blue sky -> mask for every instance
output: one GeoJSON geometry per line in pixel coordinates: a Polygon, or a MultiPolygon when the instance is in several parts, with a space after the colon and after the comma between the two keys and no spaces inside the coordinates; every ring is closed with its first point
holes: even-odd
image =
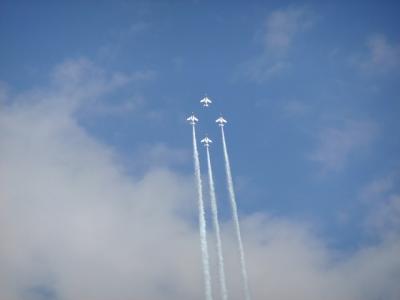
{"type": "MultiPolygon", "coordinates": [[[[400,101],[400,26],[398,16],[400,5],[397,1],[353,1],[349,2],[293,1],[223,1],[216,3],[208,1],[2,1],[0,5],[0,34],[1,40],[0,67],[0,102],[4,108],[34,105],[39,97],[55,99],[54,91],[63,92],[61,109],[68,111],[84,135],[111,153],[118,170],[133,180],[144,178],[153,169],[164,168],[176,175],[192,180],[191,131],[184,119],[193,111],[200,117],[198,136],[208,133],[215,143],[211,150],[215,169],[222,219],[229,223],[230,214],[224,183],[222,153],[215,119],[221,113],[229,120],[226,129],[240,212],[243,216],[263,215],[306,223],[331,251],[353,252],[379,243],[389,235],[399,236],[400,101]],[[201,108],[199,101],[207,93],[214,103],[209,109],[201,108]]],[[[202,166],[205,171],[205,157],[202,151],[202,166]]],[[[59,100],[47,100],[57,107],[59,100]]],[[[30,181],[26,176],[20,181],[30,181]]]]}

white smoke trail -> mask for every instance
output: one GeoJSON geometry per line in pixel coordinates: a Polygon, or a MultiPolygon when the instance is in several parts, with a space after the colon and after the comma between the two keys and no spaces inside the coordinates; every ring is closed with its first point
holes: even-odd
{"type": "Polygon", "coordinates": [[[231,206],[235,227],[238,244],[240,258],[240,262],[243,282],[245,299],[250,300],[250,293],[248,283],[248,279],[246,266],[243,246],[240,229],[239,221],[234,189],[229,159],[223,126],[221,126],[221,130],[223,149],[225,161],[225,167],[228,189],[230,200],[231,206]]]}
{"type": "Polygon", "coordinates": [[[198,204],[199,216],[198,214],[199,222],[200,241],[201,247],[202,261],[206,300],[212,300],[212,295],[211,280],[209,260],[207,241],[206,232],[206,224],[204,208],[203,196],[201,176],[200,167],[199,156],[197,148],[197,143],[195,127],[193,123],[192,127],[193,131],[193,157],[194,165],[198,196],[198,204]]]}
{"type": "Polygon", "coordinates": [[[208,145],[206,148],[209,184],[210,195],[212,215],[213,219],[213,223],[216,236],[216,242],[218,259],[219,273],[220,288],[221,292],[221,297],[223,300],[227,300],[228,298],[225,275],[224,266],[224,261],[220,231],[218,216],[218,212],[214,182],[212,169],[210,156],[209,149],[208,145]]]}

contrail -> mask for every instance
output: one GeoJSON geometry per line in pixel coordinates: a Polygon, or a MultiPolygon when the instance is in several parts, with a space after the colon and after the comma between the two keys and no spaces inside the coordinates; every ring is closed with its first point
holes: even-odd
{"type": "Polygon", "coordinates": [[[198,196],[199,221],[199,225],[200,239],[202,259],[203,271],[205,287],[205,292],[206,300],[212,300],[211,277],[210,273],[209,258],[207,242],[206,231],[206,224],[204,208],[203,197],[202,185],[200,167],[199,156],[197,147],[197,143],[195,127],[194,121],[192,125],[193,141],[193,157],[194,165],[198,196]]]}
{"type": "Polygon", "coordinates": [[[248,283],[248,277],[247,275],[245,259],[243,246],[240,229],[239,221],[234,189],[229,159],[224,132],[223,123],[220,125],[221,131],[223,148],[225,163],[225,168],[227,181],[228,189],[232,211],[235,227],[238,243],[242,276],[244,288],[244,294],[246,300],[250,300],[250,293],[248,283]]]}
{"type": "Polygon", "coordinates": [[[219,270],[219,279],[220,283],[221,297],[223,300],[227,300],[228,298],[225,275],[224,266],[224,261],[220,234],[220,230],[218,218],[218,213],[216,197],[214,183],[213,175],[210,156],[209,147],[210,146],[206,145],[207,159],[208,172],[209,186],[213,223],[216,236],[216,242],[218,258],[219,270]]]}

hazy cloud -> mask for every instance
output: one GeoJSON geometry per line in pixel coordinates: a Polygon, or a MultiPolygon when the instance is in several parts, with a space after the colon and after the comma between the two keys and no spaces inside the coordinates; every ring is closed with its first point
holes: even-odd
{"type": "Polygon", "coordinates": [[[135,165],[138,167],[151,168],[155,166],[163,167],[172,166],[177,166],[185,164],[191,164],[191,152],[187,149],[173,148],[163,143],[156,144],[152,144],[142,145],[138,148],[134,154],[136,158],[135,161],[135,165]]]}
{"type": "Polygon", "coordinates": [[[309,157],[312,160],[320,164],[323,169],[327,171],[332,170],[339,170],[344,166],[354,152],[369,144],[375,137],[377,132],[377,125],[371,122],[363,121],[348,121],[341,127],[334,127],[322,129],[318,135],[318,139],[316,148],[309,157]]]}
{"type": "Polygon", "coordinates": [[[314,18],[309,10],[303,7],[288,7],[290,8],[273,11],[268,17],[267,16],[264,36],[265,40],[265,51],[280,55],[290,49],[297,35],[303,31],[311,27],[314,21],[314,18]]]}
{"type": "Polygon", "coordinates": [[[311,27],[315,21],[315,17],[310,10],[304,7],[300,7],[290,6],[290,7],[273,11],[266,17],[265,24],[258,35],[258,39],[262,40],[263,47],[262,52],[259,56],[248,61],[241,66],[246,77],[258,82],[262,82],[270,78],[278,75],[283,71],[289,69],[292,63],[288,57],[291,48],[294,46],[296,38],[307,29],[311,27]]]}
{"type": "MultiPolygon", "coordinates": [[[[151,30],[152,26],[150,22],[139,20],[117,30],[112,30],[108,32],[109,40],[103,45],[99,49],[98,53],[100,58],[104,60],[114,60],[123,53],[123,48],[125,46],[133,41],[138,42],[141,37],[151,30]]],[[[137,17],[132,16],[132,19],[137,19],[137,17]]]]}
{"type": "Polygon", "coordinates": [[[390,175],[392,176],[387,176],[377,179],[373,181],[363,188],[360,194],[360,197],[365,201],[371,202],[376,200],[376,199],[381,197],[383,195],[387,195],[387,193],[393,189],[394,183],[394,175],[390,175]]]}
{"type": "Polygon", "coordinates": [[[372,74],[377,73],[385,72],[393,70],[398,69],[400,65],[400,43],[391,42],[384,35],[380,34],[376,34],[368,38],[367,42],[367,46],[368,52],[363,56],[362,56],[358,62],[358,64],[361,69],[362,70],[372,74]]]}
{"type": "Polygon", "coordinates": [[[301,101],[293,100],[285,103],[283,107],[283,114],[288,117],[304,116],[305,115],[310,111],[310,106],[303,102],[301,101]]]}
{"type": "Polygon", "coordinates": [[[399,185],[399,173],[392,173],[392,174],[376,179],[365,186],[360,193],[360,199],[369,212],[366,218],[365,225],[366,228],[369,233],[375,236],[381,237],[387,235],[398,235],[400,232],[400,194],[398,189],[399,185]]]}
{"type": "Polygon", "coordinates": [[[279,76],[283,71],[289,69],[291,65],[288,61],[280,60],[276,61],[268,57],[264,56],[260,56],[247,62],[241,66],[243,74],[248,78],[258,83],[262,83],[269,79],[273,77],[279,76]]]}
{"type": "Polygon", "coordinates": [[[0,105],[4,102],[5,102],[6,99],[8,94],[8,87],[6,83],[0,80],[0,105]]]}

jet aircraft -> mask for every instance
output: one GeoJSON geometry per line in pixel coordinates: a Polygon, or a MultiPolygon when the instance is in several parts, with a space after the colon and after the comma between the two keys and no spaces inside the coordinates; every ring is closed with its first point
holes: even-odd
{"type": "Polygon", "coordinates": [[[191,125],[195,125],[196,123],[197,121],[198,123],[198,117],[197,119],[193,113],[191,116],[187,118],[187,122],[188,120],[191,125]]]}
{"type": "Polygon", "coordinates": [[[216,120],[216,124],[217,122],[219,126],[222,127],[228,122],[221,116],[222,117],[220,117],[216,120]]]}
{"type": "Polygon", "coordinates": [[[205,147],[209,147],[212,142],[212,140],[208,138],[208,136],[205,137],[205,138],[201,140],[201,143],[203,143],[205,147]]]}
{"type": "Polygon", "coordinates": [[[206,95],[204,98],[200,100],[200,103],[202,103],[204,107],[208,107],[212,102],[206,95]]]}

